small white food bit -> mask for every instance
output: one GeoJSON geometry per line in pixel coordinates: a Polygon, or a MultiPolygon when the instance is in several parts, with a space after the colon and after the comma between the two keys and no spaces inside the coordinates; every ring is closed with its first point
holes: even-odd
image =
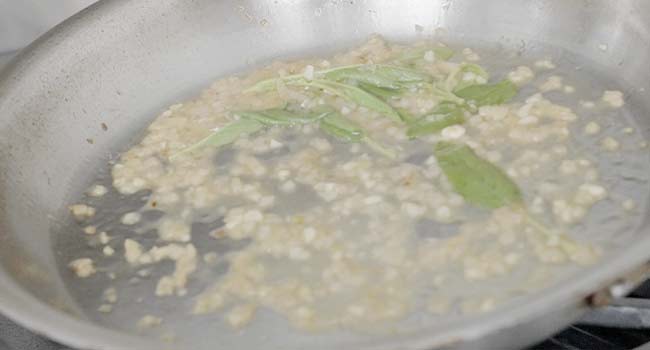
{"type": "Polygon", "coordinates": [[[610,106],[615,108],[619,108],[623,106],[624,104],[624,97],[622,91],[609,90],[605,91],[602,97],[602,100],[610,106]]]}
{"type": "Polygon", "coordinates": [[[635,201],[631,199],[627,199],[622,202],[622,206],[624,210],[629,211],[633,211],[635,208],[636,210],[636,203],[635,201]]]}
{"type": "Polygon", "coordinates": [[[294,192],[296,188],[296,184],[293,181],[289,180],[288,180],[281,185],[281,190],[286,193],[292,193],[294,192]]]}
{"type": "Polygon", "coordinates": [[[590,135],[594,135],[600,132],[601,128],[599,124],[595,122],[592,121],[592,122],[587,123],[584,128],[584,130],[585,134],[590,135]]]}
{"type": "Polygon", "coordinates": [[[479,115],[493,120],[503,120],[508,114],[509,110],[507,106],[499,106],[493,105],[495,106],[481,106],[479,109],[479,115]]]}
{"type": "Polygon", "coordinates": [[[481,57],[470,48],[464,48],[462,51],[462,53],[468,61],[479,61],[481,57]]]}
{"type": "Polygon", "coordinates": [[[345,106],[343,106],[340,111],[342,115],[347,115],[351,113],[351,109],[349,107],[345,106]]]}
{"type": "Polygon", "coordinates": [[[82,204],[77,204],[69,207],[69,209],[75,218],[79,221],[81,221],[94,216],[96,212],[95,208],[82,204]]]}
{"type": "Polygon", "coordinates": [[[575,161],[568,160],[564,160],[560,165],[560,170],[563,174],[567,175],[571,175],[576,173],[579,170],[575,161]]]}
{"type": "Polygon", "coordinates": [[[603,52],[608,50],[608,45],[606,44],[602,44],[602,43],[598,45],[599,50],[603,51],[603,52]]]}
{"type": "Polygon", "coordinates": [[[102,297],[103,301],[108,302],[106,303],[114,304],[116,303],[118,299],[117,290],[115,287],[110,287],[103,291],[102,297]]]}
{"type": "Polygon", "coordinates": [[[89,196],[96,197],[101,197],[105,195],[108,191],[108,190],[105,186],[101,185],[95,185],[89,189],[87,193],[88,193],[89,196]]]}
{"type": "Polygon", "coordinates": [[[233,307],[230,311],[226,316],[226,320],[231,326],[235,328],[239,328],[244,326],[248,324],[252,319],[256,311],[256,306],[252,304],[244,304],[233,307]]]}
{"type": "Polygon", "coordinates": [[[605,198],[607,196],[607,192],[605,188],[601,186],[593,184],[586,183],[579,186],[578,191],[576,195],[575,201],[580,204],[590,205],[605,198]]]}
{"type": "Polygon", "coordinates": [[[280,142],[274,139],[271,139],[269,142],[269,147],[272,149],[278,149],[283,147],[283,144],[280,142]]]}
{"type": "Polygon", "coordinates": [[[519,255],[515,253],[508,253],[505,257],[504,259],[507,264],[509,265],[513,265],[517,264],[520,260],[520,255],[519,255]]]}
{"type": "Polygon", "coordinates": [[[309,144],[314,148],[320,152],[322,153],[326,153],[332,151],[332,147],[330,143],[327,139],[321,138],[315,138],[311,140],[310,140],[309,144]]]}
{"type": "Polygon", "coordinates": [[[330,202],[334,200],[339,196],[340,188],[339,184],[328,182],[318,182],[314,187],[314,189],[320,197],[324,199],[325,201],[330,202]]]}
{"type": "Polygon", "coordinates": [[[584,108],[589,109],[591,109],[595,107],[595,103],[591,101],[580,101],[580,105],[584,108]]]}
{"type": "Polygon", "coordinates": [[[373,196],[369,196],[364,199],[364,204],[369,205],[377,204],[382,202],[383,200],[384,199],[380,196],[376,195],[371,195],[373,196]]]}
{"type": "Polygon", "coordinates": [[[419,217],[425,214],[426,212],[426,208],[417,204],[409,202],[403,202],[400,209],[410,217],[415,218],[419,217]]]}
{"type": "Polygon", "coordinates": [[[96,234],[97,229],[96,228],[95,226],[86,226],[83,230],[85,234],[92,235],[96,234]]]}
{"type": "Polygon", "coordinates": [[[141,330],[144,330],[152,328],[161,325],[163,321],[161,318],[150,315],[146,315],[137,322],[137,328],[141,330]]]}
{"type": "Polygon", "coordinates": [[[310,259],[311,255],[311,253],[307,250],[299,246],[294,246],[290,248],[289,249],[289,257],[291,260],[298,261],[302,261],[310,259]]]}
{"type": "Polygon", "coordinates": [[[513,71],[508,73],[508,79],[517,85],[522,85],[526,84],[532,80],[535,76],[533,70],[526,66],[519,66],[513,71]]]}
{"type": "Polygon", "coordinates": [[[315,228],[311,227],[306,227],[303,231],[303,239],[305,242],[306,243],[310,243],[316,238],[317,234],[317,232],[315,228]]]}
{"type": "Polygon", "coordinates": [[[259,202],[259,206],[262,208],[268,208],[272,206],[275,202],[275,196],[271,195],[267,195],[260,198],[259,202]]]}
{"type": "Polygon", "coordinates": [[[465,135],[466,130],[463,126],[459,125],[453,125],[445,128],[441,131],[441,136],[445,139],[451,140],[456,139],[458,139],[465,135]]]}
{"type": "Polygon", "coordinates": [[[559,76],[550,76],[544,83],[540,85],[539,89],[543,92],[558,90],[562,89],[563,83],[563,78],[559,76]]]}
{"type": "Polygon", "coordinates": [[[518,124],[523,125],[533,125],[538,124],[539,120],[540,119],[534,116],[526,116],[524,117],[519,119],[518,124]]]}
{"type": "Polygon", "coordinates": [[[435,213],[436,219],[440,221],[444,222],[448,221],[451,217],[452,213],[449,207],[445,206],[441,206],[436,208],[435,213]]]}
{"type": "Polygon", "coordinates": [[[124,214],[121,219],[121,223],[125,225],[134,225],[138,223],[141,219],[141,214],[137,212],[131,212],[124,214]]]}
{"type": "Polygon", "coordinates": [[[218,258],[218,254],[214,252],[210,252],[203,255],[203,260],[206,264],[213,265],[217,262],[218,258]]]}
{"type": "Polygon", "coordinates": [[[574,87],[570,85],[565,85],[563,89],[564,93],[569,94],[571,94],[575,92],[575,88],[574,87]]]}
{"type": "Polygon", "coordinates": [[[579,220],[583,218],[586,212],[584,208],[581,206],[572,205],[572,204],[563,199],[557,199],[552,202],[552,210],[555,217],[565,223],[570,224],[574,223],[579,220]]]}
{"type": "Polygon", "coordinates": [[[424,56],[424,60],[428,62],[435,62],[436,56],[435,58],[435,53],[431,50],[429,50],[425,52],[424,56]]]}
{"type": "MultiPolygon", "coordinates": [[[[148,256],[152,262],[159,262],[165,259],[175,261],[175,267],[172,275],[163,276],[157,283],[155,294],[158,296],[166,296],[175,294],[179,296],[183,296],[187,293],[186,286],[188,277],[197,269],[197,252],[195,247],[191,244],[184,245],[171,244],[166,246],[152,248],[148,253],[143,256],[148,256]]],[[[140,261],[144,260],[141,256],[140,261]]]]}
{"type": "Polygon", "coordinates": [[[113,308],[113,306],[109,304],[103,304],[98,307],[97,311],[103,313],[108,313],[112,312],[113,308]]]}
{"type": "Polygon", "coordinates": [[[91,276],[96,273],[96,269],[95,269],[93,261],[89,258],[82,258],[71,261],[67,266],[75,273],[77,277],[82,278],[86,278],[91,276]]]}
{"type": "Polygon", "coordinates": [[[113,256],[115,252],[115,251],[112,247],[108,246],[105,246],[102,251],[105,256],[113,256]]]}
{"type": "Polygon", "coordinates": [[[158,228],[158,234],[161,240],[170,242],[173,241],[182,242],[186,242],[190,241],[191,237],[190,232],[191,229],[189,225],[184,222],[179,220],[169,219],[163,220],[158,228]]]}
{"type": "Polygon", "coordinates": [[[615,151],[619,149],[620,145],[618,141],[612,137],[606,137],[601,141],[601,145],[603,149],[610,151],[615,151]]]}
{"type": "Polygon", "coordinates": [[[544,60],[539,60],[534,63],[535,67],[541,69],[554,69],[557,67],[556,66],[550,59],[546,59],[544,60]]]}
{"type": "Polygon", "coordinates": [[[128,263],[132,265],[138,265],[139,261],[143,254],[142,248],[140,244],[135,241],[127,238],[124,242],[125,258],[128,263]]]}
{"type": "Polygon", "coordinates": [[[223,307],[225,302],[224,298],[221,294],[214,292],[208,292],[200,295],[197,301],[194,306],[193,311],[194,314],[204,314],[216,311],[222,307],[223,307]]]}
{"type": "Polygon", "coordinates": [[[304,78],[309,81],[313,80],[314,78],[314,67],[311,65],[307,65],[304,70],[303,73],[304,78]]]}
{"type": "Polygon", "coordinates": [[[347,308],[347,312],[351,315],[357,317],[361,317],[365,315],[366,311],[366,310],[363,306],[357,305],[352,305],[347,308]]]}
{"type": "Polygon", "coordinates": [[[105,244],[109,243],[109,242],[111,238],[105,231],[101,231],[99,235],[99,241],[100,243],[105,245],[105,244]]]}
{"type": "Polygon", "coordinates": [[[249,210],[244,214],[243,218],[244,222],[252,222],[256,223],[262,221],[263,217],[264,217],[262,213],[258,210],[252,209],[254,210],[249,210]]]}
{"type": "Polygon", "coordinates": [[[631,127],[627,127],[623,129],[623,133],[628,134],[633,134],[635,130],[633,130],[635,129],[631,127]]]}

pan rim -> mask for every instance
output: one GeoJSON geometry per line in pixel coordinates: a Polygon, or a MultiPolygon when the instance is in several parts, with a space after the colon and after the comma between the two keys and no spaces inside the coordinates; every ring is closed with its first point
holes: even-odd
{"type": "MultiPolygon", "coordinates": [[[[581,303],[584,297],[607,286],[618,278],[650,261],[650,230],[643,230],[636,244],[626,250],[605,258],[596,265],[587,269],[578,277],[572,276],[571,282],[560,288],[550,289],[543,294],[535,293],[528,296],[520,303],[471,320],[462,326],[443,333],[434,333],[421,330],[410,335],[409,349],[468,342],[513,326],[520,323],[530,322],[542,314],[569,308],[583,312],[587,309],[581,303]],[[491,322],[484,322],[488,317],[491,322]]],[[[49,338],[77,348],[90,349],[132,349],[136,343],[138,349],[160,348],[160,343],[79,320],[48,305],[30,294],[16,283],[3,269],[0,275],[0,288],[1,294],[13,297],[16,302],[0,297],[0,312],[20,324],[49,338]]],[[[120,12],[127,12],[143,5],[161,2],[154,0],[143,0],[136,2],[125,0],[111,0],[97,3],[59,25],[37,40],[17,56],[0,77],[0,92],[10,91],[16,86],[24,83],[22,77],[32,70],[43,69],[40,57],[46,57],[59,50],[58,45],[64,41],[88,39],[100,35],[98,31],[92,35],[87,34],[88,30],[97,30],[97,25],[101,20],[99,14],[105,16],[120,8],[120,12]]],[[[368,349],[392,349],[396,345],[402,345],[403,337],[381,344],[368,345],[368,349]]],[[[4,105],[7,94],[0,94],[0,106],[4,105]]]]}

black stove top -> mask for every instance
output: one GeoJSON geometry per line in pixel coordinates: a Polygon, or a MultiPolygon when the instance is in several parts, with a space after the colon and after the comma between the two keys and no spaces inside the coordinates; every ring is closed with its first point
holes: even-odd
{"type": "MultiPolygon", "coordinates": [[[[539,344],[532,347],[528,350],[627,350],[634,349],[646,344],[650,344],[650,329],[625,328],[609,326],[609,327],[604,326],[586,325],[579,324],[573,325],[563,331],[539,344]]],[[[650,281],[646,281],[629,296],[638,299],[650,300],[650,281]]]]}

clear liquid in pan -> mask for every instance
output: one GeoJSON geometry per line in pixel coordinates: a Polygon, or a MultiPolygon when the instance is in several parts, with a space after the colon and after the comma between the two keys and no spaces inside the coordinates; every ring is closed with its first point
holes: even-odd
{"type": "MultiPolygon", "coordinates": [[[[422,140],[398,139],[402,131],[340,99],[325,97],[350,118],[364,125],[379,141],[400,151],[401,161],[388,161],[362,145],[338,143],[313,127],[276,129],[216,151],[207,151],[206,156],[176,170],[188,172],[167,184],[154,181],[154,191],[143,189],[127,196],[114,190],[108,165],[93,183],[105,185],[110,191],[102,197],[87,196],[76,201],[97,208],[97,214],[80,224],[72,220],[55,235],[58,260],[71,293],[89,318],[114,328],[177,339],[199,350],[217,343],[227,347],[279,344],[286,349],[344,339],[360,341],[462,322],[474,314],[495,310],[528,294],[548,288],[582,269],[580,258],[559,254],[554,244],[517,224],[517,214],[503,209],[497,214],[465,204],[449,187],[430,155],[437,136],[422,140]],[[189,233],[197,254],[196,267],[183,287],[171,286],[171,296],[154,296],[161,278],[175,275],[179,259],[162,259],[160,263],[132,266],[124,260],[124,239],[136,240],[145,251],[155,246],[187,247],[183,237],[189,233]],[[97,272],[89,278],[77,279],[68,268],[70,260],[92,258],[97,272]],[[203,307],[216,305],[222,293],[224,306],[212,314],[190,315],[203,297],[203,307]],[[175,203],[159,189],[176,186],[183,180],[197,183],[165,194],[181,198],[175,203]],[[141,221],[129,226],[123,215],[138,211],[141,221]],[[163,231],[180,243],[161,242],[160,236],[163,231]],[[148,318],[150,327],[137,321],[150,314],[161,319],[148,318]],[[86,226],[97,227],[94,235],[82,232],[86,226]],[[254,306],[256,311],[248,325],[244,321],[254,306]],[[201,167],[212,169],[210,174],[201,178],[201,167]],[[117,301],[112,303],[111,287],[117,292],[117,301]],[[253,228],[244,228],[246,222],[257,222],[253,228]],[[189,208],[189,203],[202,203],[199,208],[189,208]]],[[[565,124],[570,134],[565,143],[555,136],[537,144],[503,142],[512,130],[481,132],[480,121],[466,121],[466,139],[486,146],[480,153],[505,170],[522,189],[529,212],[548,227],[557,228],[598,257],[619,248],[613,238],[634,234],[646,204],[648,159],[643,136],[633,122],[633,105],[628,98],[622,108],[614,108],[601,99],[605,90],[622,90],[620,86],[565,52],[557,61],[552,49],[531,58],[501,49],[476,50],[481,64],[496,82],[521,65],[530,67],[536,76],[518,92],[511,108],[519,108],[546,83],[544,98],[554,105],[568,107],[578,118],[565,124]],[[570,205],[581,185],[592,184],[606,188],[606,197],[598,200],[583,199],[585,218],[578,218],[580,209],[570,205]],[[553,202],[564,198],[569,204],[553,202]]],[[[209,107],[188,103],[171,113],[191,114],[196,126],[183,137],[214,126],[209,107]]],[[[230,108],[260,109],[273,101],[225,96],[230,108]]],[[[238,80],[214,86],[200,97],[208,102],[217,91],[220,95],[253,82],[238,80]]],[[[457,53],[452,63],[475,58],[461,46],[451,45],[457,53]]],[[[274,65],[268,72],[292,68],[302,72],[305,62],[287,66],[274,65]]],[[[123,192],[133,178],[127,171],[118,174],[123,192]]],[[[369,54],[382,56],[382,49],[372,46],[369,54]]],[[[486,119],[498,117],[499,112],[486,110],[486,119]]],[[[136,173],[150,165],[144,162],[133,168],[136,173]]],[[[322,59],[308,62],[317,68],[322,59]]],[[[174,128],[159,122],[158,128],[174,128]]],[[[550,121],[540,117],[540,126],[550,121]]]]}

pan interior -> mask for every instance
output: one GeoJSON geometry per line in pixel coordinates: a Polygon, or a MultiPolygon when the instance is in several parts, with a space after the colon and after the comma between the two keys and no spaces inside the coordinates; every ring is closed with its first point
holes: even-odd
{"type": "MultiPolygon", "coordinates": [[[[551,57],[566,80],[576,87],[575,96],[553,95],[553,100],[573,107],[581,117],[575,128],[594,118],[626,147],[634,147],[650,136],[648,56],[650,3],[597,0],[564,2],[507,0],[486,2],[413,0],[408,5],[390,0],[304,2],[240,0],[211,1],[144,0],[138,1],[105,1],[60,28],[28,50],[0,80],[0,244],[2,307],[20,322],[62,342],[82,348],[130,348],[132,339],[104,331],[103,327],[135,333],[134,324],[146,313],[164,317],[163,325],[146,334],[157,339],[173,329],[180,348],[197,349],[232,348],[331,349],[335,345],[344,348],[421,349],[437,342],[492,341],[473,348],[499,348],[521,346],[547,335],[570,322],[579,298],[619,276],[623,269],[648,260],[641,248],[649,246],[647,214],[648,151],[627,153],[618,158],[603,153],[599,168],[613,196],[593,210],[586,225],[575,229],[574,237],[602,245],[606,253],[601,262],[589,270],[557,272],[557,282],[536,294],[515,298],[492,314],[439,319],[415,315],[401,325],[400,332],[389,334],[336,332],[314,335],[293,331],[281,317],[264,311],[246,331],[231,331],[218,316],[190,317],[191,297],[224,271],[216,269],[196,276],[187,297],[164,300],[152,296],[156,279],[170,267],[162,266],[151,276],[130,284],[131,271],[121,271],[110,283],[105,272],[122,269],[102,260],[97,280],[80,281],[72,278],[66,263],[81,256],[101,257],[97,247],[90,247],[80,227],[72,222],[65,206],[87,200],[82,193],[94,183],[110,184],[107,164],[140,139],[147,124],[167,106],[191,98],[216,78],[251,70],[271,60],[327,55],[359,44],[376,32],[393,41],[407,42],[432,36],[456,48],[471,47],[479,52],[495,77],[520,63],[529,64],[540,58],[551,57]],[[597,114],[576,108],[578,99],[598,100],[604,89],[622,91],[626,97],[624,109],[597,114]],[[119,303],[110,315],[97,312],[102,293],[109,285],[117,285],[119,303]],[[638,207],[624,222],[617,219],[622,197],[633,199],[638,207]],[[539,319],[536,328],[517,327],[507,339],[494,336],[498,327],[508,327],[539,319]],[[72,321],[61,314],[61,310],[100,327],[72,321]],[[570,310],[551,320],[540,316],[563,309],[570,310]],[[565,304],[541,304],[569,294],[565,304]],[[630,125],[636,131],[628,135],[622,125],[630,125]],[[506,61],[499,59],[511,52],[514,56],[506,61]],[[46,308],[30,297],[56,308],[46,308]]],[[[118,201],[111,191],[98,206],[106,226],[123,212],[140,206],[146,193],[118,201]]],[[[581,147],[597,152],[597,139],[578,139],[581,147]]],[[[128,233],[123,228],[114,227],[115,245],[128,233]]],[[[207,249],[214,241],[196,242],[207,249]]],[[[117,244],[116,259],[123,254],[117,244]]]]}
{"type": "MultiPolygon", "coordinates": [[[[67,195],[71,203],[86,203],[98,209],[98,214],[82,226],[70,219],[67,212],[62,213],[52,233],[58,269],[76,305],[88,319],[111,328],[138,333],[135,326],[144,315],[156,315],[164,320],[162,325],[140,333],[154,337],[169,338],[193,349],[209,349],[215,344],[231,347],[255,348],[263,345],[288,349],[300,349],[306,346],[330,347],[334,344],[363,344],[411,334],[424,330],[447,329],[477,316],[458,313],[441,317],[418,311],[398,324],[354,332],[343,330],[312,334],[296,331],[280,316],[268,310],[261,311],[253,323],[242,331],[234,331],[224,322],[221,314],[190,316],[195,297],[226,272],[227,266],[203,267],[190,281],[188,294],[183,297],[155,297],[153,293],[158,279],[173,269],[172,264],[162,264],[137,272],[123,261],[123,239],[135,237],[131,227],[120,224],[121,215],[141,208],[147,200],[149,193],[144,191],[128,196],[119,195],[114,189],[100,199],[79,195],[76,187],[67,195]],[[99,277],[83,280],[75,278],[66,265],[79,257],[90,257],[98,264],[99,277]],[[86,225],[98,226],[98,231],[110,231],[111,245],[116,251],[114,257],[103,257],[99,237],[85,235],[81,229],[86,225]],[[97,310],[105,301],[105,291],[113,286],[118,293],[118,300],[110,314],[97,310]]],[[[599,245],[606,255],[614,254],[625,247],[642,229],[648,193],[647,182],[650,166],[644,143],[643,126],[635,122],[635,116],[642,115],[642,110],[636,100],[639,91],[606,74],[607,70],[588,60],[558,48],[541,45],[525,50],[508,48],[502,45],[491,46],[476,42],[446,40],[459,53],[465,46],[473,47],[481,57],[481,63],[496,77],[504,76],[515,67],[522,65],[534,67],[536,59],[550,58],[558,67],[549,71],[539,70],[532,86],[539,85],[553,75],[562,76],[565,83],[575,87],[575,93],[551,92],[544,95],[555,103],[571,107],[580,117],[571,130],[575,137],[570,146],[589,159],[597,162],[602,181],[612,195],[594,207],[584,223],[578,224],[570,234],[577,239],[599,245]],[[580,101],[598,101],[605,90],[620,90],[626,93],[626,105],[621,109],[585,108],[580,101]],[[622,152],[603,152],[601,145],[604,134],[621,141],[622,152]],[[583,130],[588,122],[596,122],[603,127],[602,137],[585,136],[583,130]],[[622,203],[632,199],[638,208],[632,211],[624,209],[622,203]]],[[[193,227],[193,242],[201,255],[213,251],[221,254],[242,248],[246,243],[231,241],[216,241],[207,235],[208,231],[223,224],[222,217],[215,216],[210,224],[196,223],[193,227]]],[[[503,280],[467,285],[450,286],[447,293],[477,295],[504,292],[522,282],[526,276],[519,275],[503,280]]],[[[80,172],[74,176],[80,184],[99,184],[111,188],[110,163],[107,158],[105,164],[94,171],[80,172]]],[[[576,274],[584,273],[584,269],[573,266],[550,268],[548,283],[544,288],[556,288],[576,274]]],[[[157,236],[149,232],[134,238],[146,246],[153,245],[157,236]]],[[[504,306],[522,304],[527,294],[511,295],[504,306]]],[[[521,91],[518,98],[523,100],[537,91],[531,87],[521,91]]],[[[143,220],[157,220],[159,214],[152,210],[143,220]]],[[[137,142],[142,131],[129,135],[130,143],[137,142]]],[[[161,111],[153,111],[141,119],[150,119],[161,111]]],[[[115,148],[127,149],[128,142],[115,148]]],[[[548,174],[551,181],[556,174],[548,174]]],[[[545,293],[543,288],[536,293],[545,293]]]]}

